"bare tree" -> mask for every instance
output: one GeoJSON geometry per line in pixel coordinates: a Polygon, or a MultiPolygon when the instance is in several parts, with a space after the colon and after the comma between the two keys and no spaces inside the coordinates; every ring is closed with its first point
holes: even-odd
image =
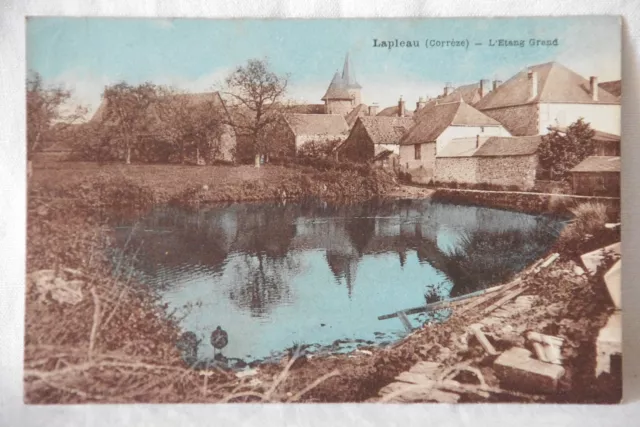
{"type": "Polygon", "coordinates": [[[33,153],[45,148],[46,143],[64,135],[69,126],[81,120],[86,113],[86,109],[80,106],[73,108],[67,106],[72,94],[70,91],[58,86],[46,86],[40,74],[32,71],[28,73],[27,82],[27,155],[30,160],[33,153]]]}
{"type": "Polygon", "coordinates": [[[276,123],[280,120],[283,113],[287,111],[287,107],[283,102],[287,89],[289,75],[278,75],[273,72],[267,59],[251,59],[244,66],[239,66],[225,79],[225,83],[221,92],[227,99],[233,110],[231,123],[237,134],[247,136],[254,154],[269,154],[269,132],[273,130],[276,123]]]}
{"type": "Polygon", "coordinates": [[[132,148],[136,147],[142,136],[148,134],[152,120],[149,115],[149,108],[156,98],[156,87],[149,82],[134,86],[123,82],[106,87],[103,96],[106,108],[102,120],[102,130],[110,135],[113,142],[123,147],[125,151],[125,163],[130,165],[132,148]]]}
{"type": "Polygon", "coordinates": [[[221,105],[216,102],[216,94],[191,94],[179,91],[173,88],[164,87],[159,89],[159,96],[155,106],[158,122],[158,132],[175,146],[180,156],[180,162],[184,163],[186,153],[195,151],[197,165],[202,162],[201,153],[206,153],[214,158],[221,152],[221,143],[220,138],[223,132],[224,116],[221,105]]]}

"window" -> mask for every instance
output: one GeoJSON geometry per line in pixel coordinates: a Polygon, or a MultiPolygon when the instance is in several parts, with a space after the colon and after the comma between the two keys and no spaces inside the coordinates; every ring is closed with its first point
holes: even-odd
{"type": "Polygon", "coordinates": [[[420,144],[416,144],[414,145],[414,149],[415,153],[414,154],[415,160],[420,160],[421,158],[421,149],[420,144]]]}

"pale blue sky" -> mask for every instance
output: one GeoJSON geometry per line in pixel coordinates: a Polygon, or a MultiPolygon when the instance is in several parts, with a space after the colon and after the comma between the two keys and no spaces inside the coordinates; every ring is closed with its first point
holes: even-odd
{"type": "Polygon", "coordinates": [[[204,91],[221,81],[231,68],[251,58],[268,57],[277,72],[291,74],[290,97],[308,102],[319,102],[334,72],[342,67],[345,53],[349,51],[357,78],[363,87],[363,102],[377,102],[384,106],[393,104],[401,94],[411,104],[420,96],[437,95],[444,83],[450,81],[455,85],[475,82],[482,78],[498,78],[505,80],[528,65],[557,60],[586,76],[598,75],[601,81],[620,79],[620,30],[618,17],[482,19],[311,20],[215,20],[180,19],[172,20],[92,18],[28,18],[27,33],[27,67],[41,73],[47,81],[66,85],[75,91],[77,101],[96,109],[104,85],[123,80],[133,83],[149,80],[161,84],[173,84],[187,90],[204,91]],[[491,48],[487,46],[489,38],[527,39],[532,38],[559,39],[559,47],[491,48]],[[381,49],[372,47],[374,39],[420,40],[421,47],[416,49],[381,49]],[[424,48],[425,39],[453,39],[469,39],[470,48],[424,48]],[[485,44],[479,48],[473,45],[476,41],[485,44]]]}

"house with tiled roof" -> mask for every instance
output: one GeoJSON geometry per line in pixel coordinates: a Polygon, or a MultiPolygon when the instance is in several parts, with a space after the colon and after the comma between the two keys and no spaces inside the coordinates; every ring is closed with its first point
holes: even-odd
{"type": "Polygon", "coordinates": [[[587,79],[556,61],[533,66],[518,73],[479,100],[474,106],[479,110],[503,124],[510,133],[517,136],[547,134],[549,126],[567,126],[582,117],[592,128],[620,135],[620,99],[599,86],[597,77],[593,76],[587,79]]]}
{"type": "Polygon", "coordinates": [[[336,114],[288,114],[284,116],[284,130],[283,138],[285,141],[285,146],[289,148],[289,154],[297,152],[308,143],[323,144],[331,142],[343,142],[348,136],[349,132],[349,128],[345,119],[342,115],[336,114]]]}
{"type": "Polygon", "coordinates": [[[599,83],[599,87],[603,89],[613,95],[617,97],[621,97],[622,93],[622,87],[621,80],[613,80],[615,81],[610,81],[599,83]]]}
{"type": "Polygon", "coordinates": [[[420,109],[413,117],[415,124],[403,137],[400,142],[400,161],[402,166],[410,171],[417,168],[423,169],[426,177],[433,177],[434,173],[436,157],[453,139],[469,137],[510,136],[509,132],[497,121],[477,110],[462,100],[453,102],[432,104],[420,109]]]}
{"type": "Polygon", "coordinates": [[[435,176],[434,180],[443,183],[486,184],[506,186],[513,186],[523,190],[528,190],[534,188],[538,164],[537,150],[542,140],[542,136],[500,137],[478,137],[472,138],[459,138],[452,140],[436,158],[435,176]]]}
{"type": "Polygon", "coordinates": [[[400,148],[400,141],[404,135],[414,124],[413,119],[409,117],[364,116],[358,118],[347,139],[337,148],[337,155],[339,159],[347,159],[356,162],[367,162],[372,160],[377,156],[384,152],[388,152],[381,161],[385,159],[389,162],[397,165],[400,148]]]}
{"type": "Polygon", "coordinates": [[[570,170],[572,185],[574,194],[596,196],[601,196],[620,197],[620,183],[621,161],[620,156],[590,156],[570,170]]]}

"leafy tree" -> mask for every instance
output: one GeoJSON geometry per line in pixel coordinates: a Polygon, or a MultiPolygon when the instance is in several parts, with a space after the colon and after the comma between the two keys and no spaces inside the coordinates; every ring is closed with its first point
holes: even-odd
{"type": "Polygon", "coordinates": [[[541,168],[543,169],[551,180],[561,180],[567,178],[569,170],[575,166],[587,157],[593,154],[594,148],[592,139],[596,132],[581,118],[572,124],[564,131],[550,128],[551,132],[543,136],[541,145],[539,147],[538,154],[541,168]]]}
{"type": "Polygon", "coordinates": [[[72,92],[58,86],[47,86],[39,73],[30,71],[27,78],[26,110],[27,118],[27,153],[29,160],[34,152],[39,151],[58,138],[64,135],[70,126],[82,119],[86,113],[86,109],[80,106],[71,109],[68,105],[72,92]]]}
{"type": "Polygon", "coordinates": [[[274,149],[270,145],[273,139],[271,135],[278,126],[276,126],[281,117],[290,107],[282,102],[287,90],[289,75],[278,75],[273,72],[267,59],[252,59],[242,66],[238,66],[226,79],[221,93],[228,99],[233,111],[231,123],[241,137],[246,137],[254,153],[267,155],[274,149]]]}
{"type": "Polygon", "coordinates": [[[223,120],[225,116],[221,105],[217,103],[214,95],[195,95],[177,91],[176,89],[164,87],[160,88],[158,101],[155,106],[157,114],[159,134],[173,144],[180,156],[180,163],[184,163],[187,153],[195,151],[197,164],[202,162],[201,154],[205,153],[212,158],[216,158],[220,153],[222,149],[220,138],[224,129],[223,120]]]}
{"type": "Polygon", "coordinates": [[[106,87],[103,94],[103,100],[106,104],[104,114],[101,120],[103,135],[108,135],[112,143],[125,150],[125,164],[131,164],[132,149],[137,148],[144,136],[149,134],[152,121],[149,115],[150,107],[156,98],[156,87],[148,82],[135,86],[129,85],[124,81],[114,85],[106,87]]]}

